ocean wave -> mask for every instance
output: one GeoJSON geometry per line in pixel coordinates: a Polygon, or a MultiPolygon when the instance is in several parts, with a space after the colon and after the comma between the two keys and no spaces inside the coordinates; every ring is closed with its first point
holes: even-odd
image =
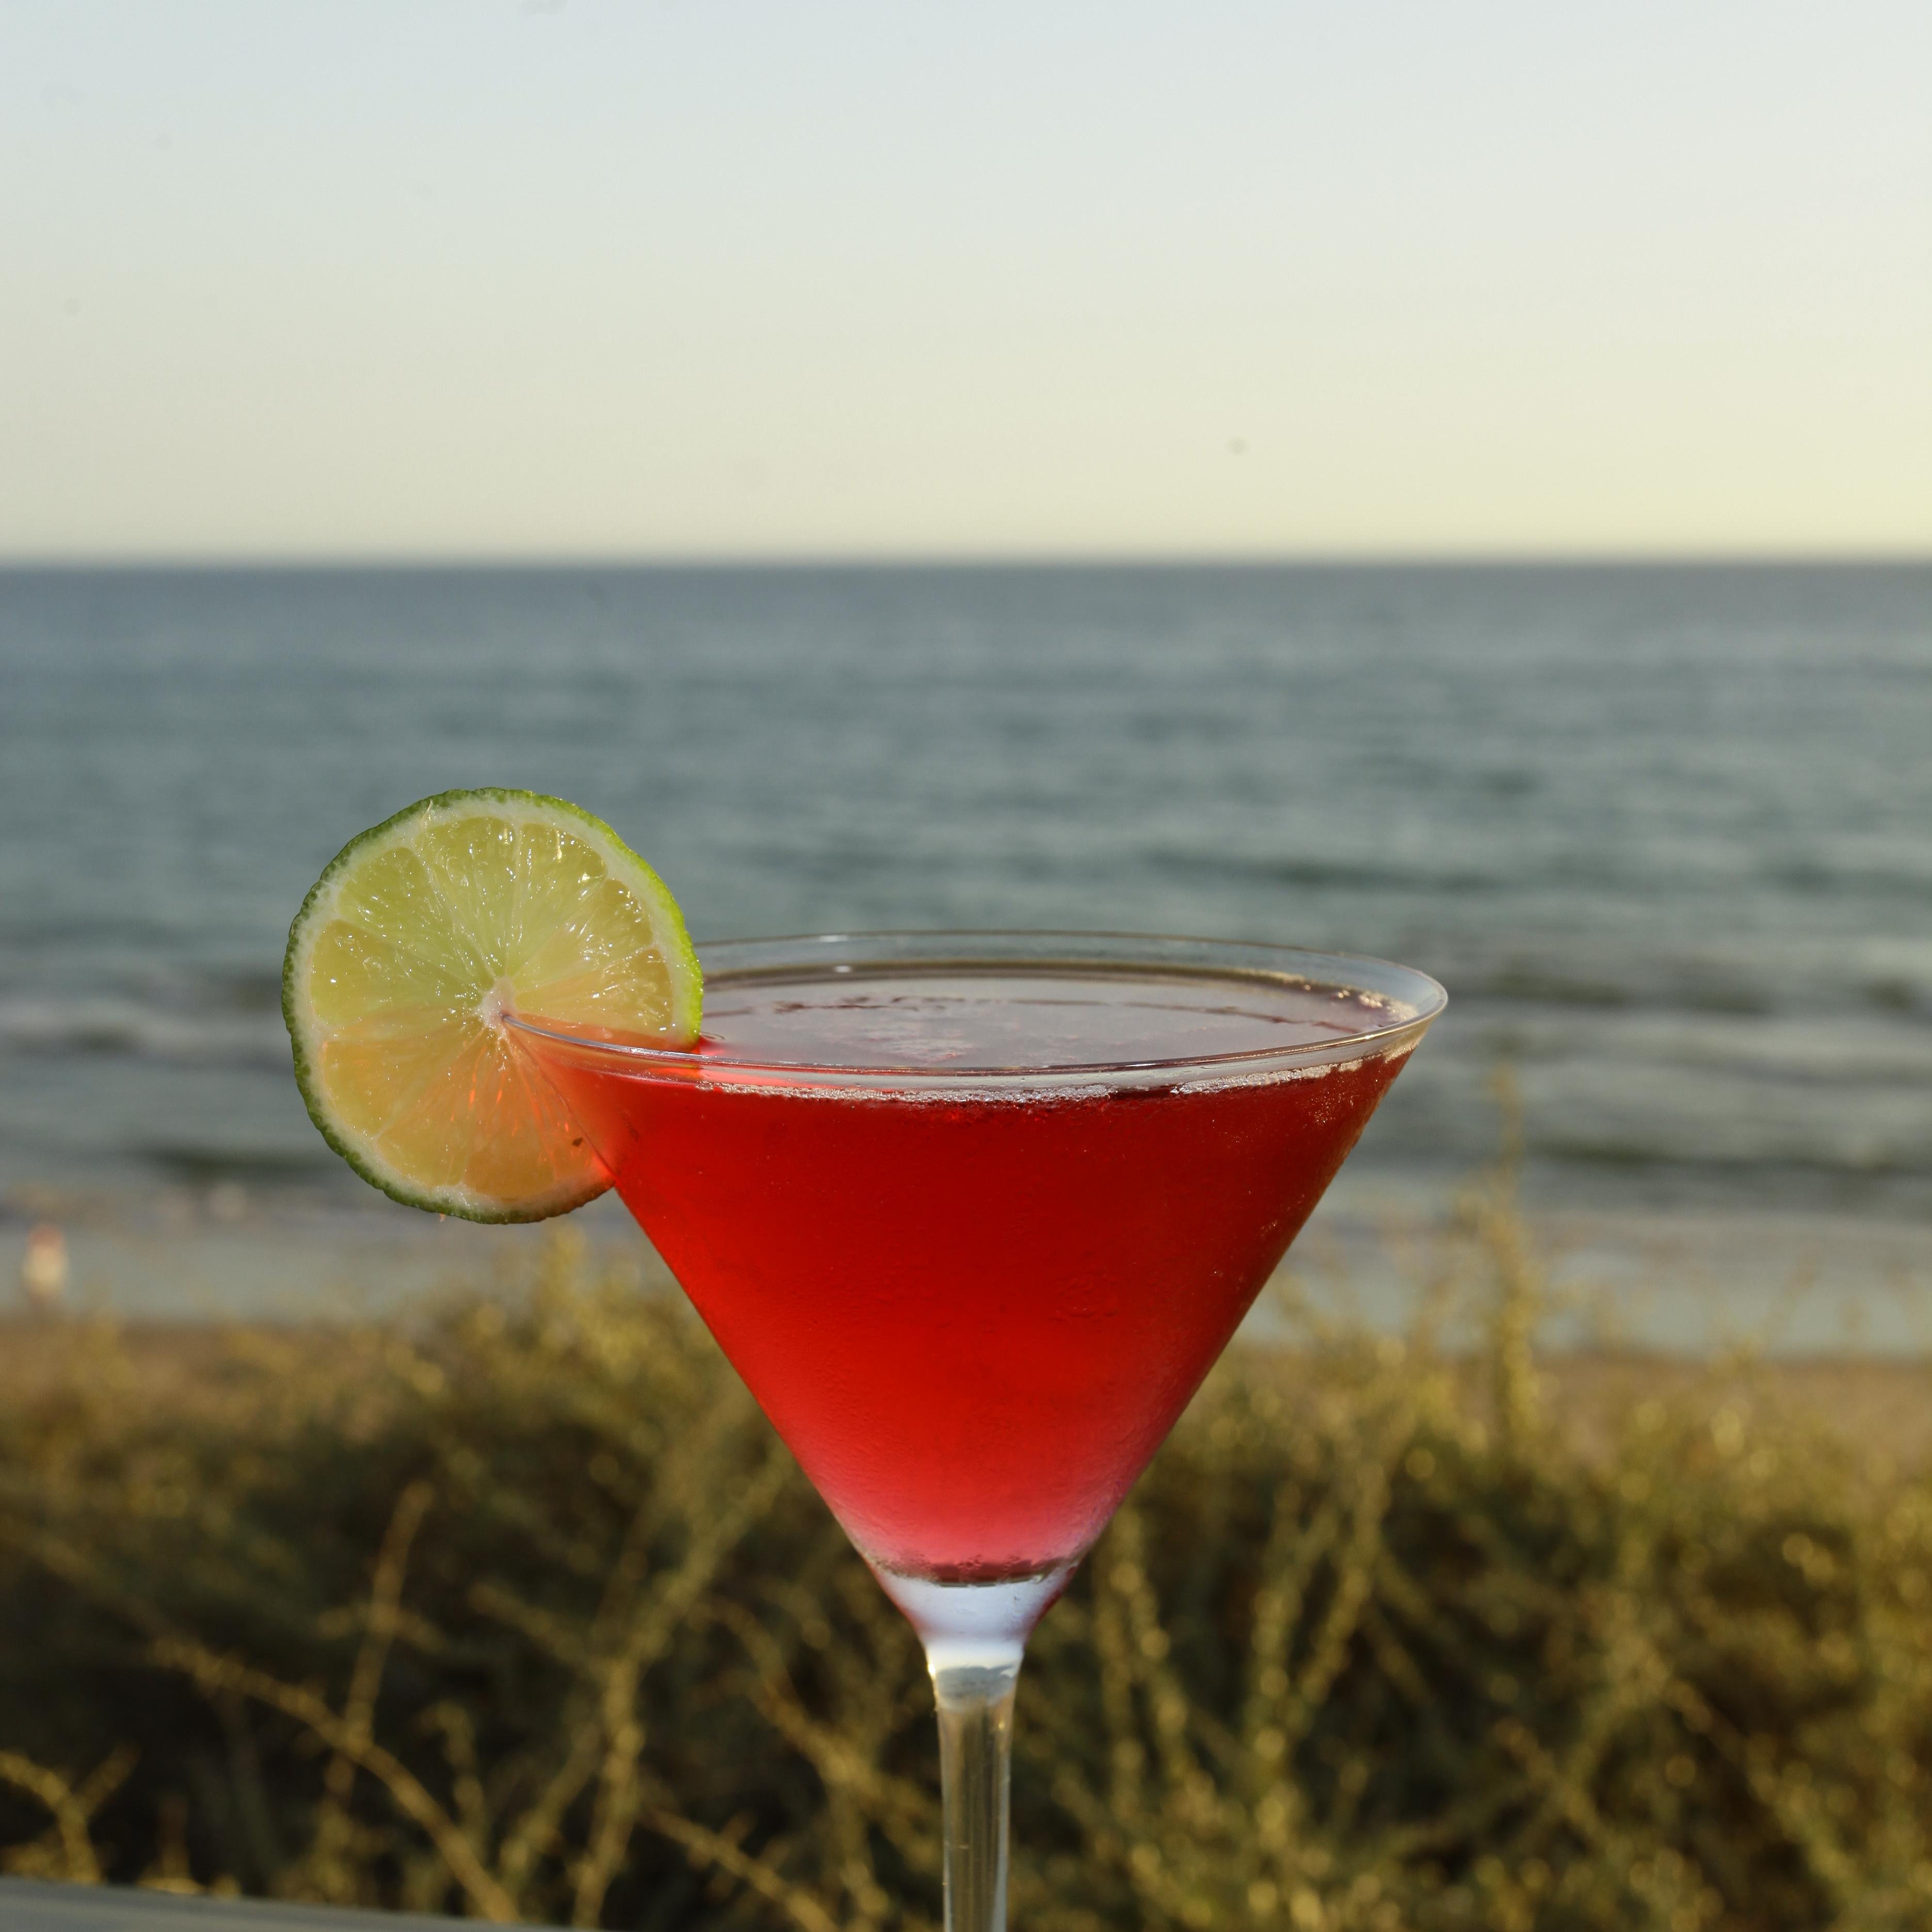
{"type": "Polygon", "coordinates": [[[0,1000],[0,1052],[15,1054],[130,1057],[178,1062],[269,1066],[286,1066],[290,1052],[279,1015],[259,1012],[184,1013],[109,996],[77,998],[18,996],[0,1000]]]}
{"type": "Polygon", "coordinates": [[[1506,889],[1520,882],[1505,869],[1463,869],[1407,866],[1386,860],[1324,856],[1251,854],[1167,847],[1144,854],[1148,867],[1156,873],[1190,879],[1205,875],[1244,884],[1292,888],[1336,888],[1358,891],[1403,891],[1427,893],[1491,891],[1506,889]]]}
{"type": "Polygon", "coordinates": [[[1539,1136],[1530,1150],[1535,1160],[1576,1166],[1689,1173],[1706,1171],[1735,1178],[1806,1174],[1843,1178],[1906,1179],[1928,1183],[1927,1150],[1922,1143],[1882,1148],[1858,1147],[1757,1149],[1678,1144],[1664,1145],[1636,1136],[1592,1138],[1586,1134],[1568,1133],[1539,1136]]]}
{"type": "Polygon", "coordinates": [[[202,1186],[225,1181],[265,1188],[344,1179],[347,1172],[331,1150],[318,1140],[314,1150],[242,1148],[189,1142],[144,1144],[127,1150],[136,1158],[177,1184],[202,1186]]]}

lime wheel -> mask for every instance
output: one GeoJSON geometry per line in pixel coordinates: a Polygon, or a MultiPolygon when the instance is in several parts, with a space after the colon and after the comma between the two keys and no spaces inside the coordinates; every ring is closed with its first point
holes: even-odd
{"type": "Polygon", "coordinates": [[[292,923],[284,964],[282,995],[298,1084],[311,1118],[329,1144],[365,1179],[408,1205],[483,1221],[531,1221],[568,1211],[604,1190],[609,1180],[568,1111],[503,1019],[516,1013],[598,1035],[688,1046],[697,1040],[703,998],[700,968],[676,904],[658,876],[606,824],[566,802],[526,791],[450,791],[418,802],[350,842],[324,871],[292,923]]]}

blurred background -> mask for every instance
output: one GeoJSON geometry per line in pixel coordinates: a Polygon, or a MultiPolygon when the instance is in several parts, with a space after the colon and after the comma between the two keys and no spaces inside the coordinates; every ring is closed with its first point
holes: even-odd
{"type": "Polygon", "coordinates": [[[1034,1932],[1921,1932],[1932,1914],[1932,12],[1920,0],[892,4],[879,0],[0,0],[0,1919],[49,1877],[672,1932],[930,1932],[942,1922],[931,1698],[916,1642],[610,1200],[545,1229],[443,1224],[379,1197],[328,1153],[297,1100],[278,1000],[286,926],[322,866],[357,831],[437,789],[501,784],[562,794],[610,820],[669,881],[700,937],[943,924],[1186,932],[1386,954],[1437,974],[1453,998],[1264,1303],[1040,1631],[1019,1694],[1014,1911],[1034,1932]]]}
{"type": "Polygon", "coordinates": [[[1628,1337],[1682,1346],[1768,1324],[1790,1348],[1916,1348],[1932,1248],[1932,150],[1924,10],[1900,4],[1607,8],[592,4],[14,4],[0,25],[0,1267],[131,1316],[290,1313],[406,1297],[521,1238],[420,1222],[340,1168],[302,1114],[276,1004],[281,940],[308,884],[350,835],[422,794],[476,783],[554,790],[610,819],[664,873],[701,936],[940,923],[1192,932],[1388,954],[1437,974],[1454,1000],[1304,1244],[1386,1322],[1399,1318],[1388,1239],[1437,1224],[1499,1134],[1492,1076],[1511,1068],[1523,1107],[1525,1201],[1557,1275],[1628,1337]]]}

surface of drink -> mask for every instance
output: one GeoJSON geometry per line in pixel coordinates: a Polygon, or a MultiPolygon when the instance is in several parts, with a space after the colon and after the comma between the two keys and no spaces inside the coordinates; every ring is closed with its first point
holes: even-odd
{"type": "Polygon", "coordinates": [[[1349,1043],[1393,1024],[1376,995],[1270,976],[1072,969],[898,970],[714,982],[698,1052],[636,1061],[531,1044],[606,1162],[622,1196],[797,1459],[860,1547],[883,1570],[958,1583],[1036,1576],[1074,1561],[1099,1533],[1220,1352],[1357,1138],[1415,1037],[1349,1043]]]}

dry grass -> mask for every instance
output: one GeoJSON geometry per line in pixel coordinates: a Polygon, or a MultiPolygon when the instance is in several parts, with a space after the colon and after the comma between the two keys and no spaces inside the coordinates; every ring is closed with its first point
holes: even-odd
{"type": "MultiPolygon", "coordinates": [[[[605,1925],[894,1928],[938,1922],[936,1796],[928,1696],[914,1643],[682,1308],[595,1276],[565,1234],[520,1300],[464,1300],[423,1324],[135,1345],[103,1329],[46,1331],[0,1378],[0,1864],[14,1871],[605,1925]]],[[[1442,1270],[1488,1296],[1490,1352],[1475,1366],[1442,1354],[1425,1318],[1403,1342],[1311,1327],[1296,1351],[1224,1364],[1036,1640],[1021,1692],[1015,1917],[1037,1932],[1250,1927],[1425,1932],[1921,1928],[1932,1922],[1932,1486],[1918,1471],[1915,1369],[1894,1372],[1886,1442],[1822,1420],[1795,1371],[1534,1360],[1538,1282],[1501,1184],[1476,1192],[1442,1270]]]]}

